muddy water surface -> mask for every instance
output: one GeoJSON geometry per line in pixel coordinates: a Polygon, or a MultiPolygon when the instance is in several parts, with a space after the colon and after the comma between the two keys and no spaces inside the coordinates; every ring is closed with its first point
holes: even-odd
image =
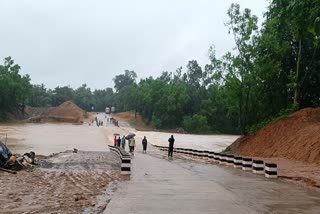
{"type": "Polygon", "coordinates": [[[102,129],[94,126],[83,125],[61,124],[48,123],[46,124],[20,124],[0,125],[0,135],[4,141],[5,133],[8,136],[7,145],[12,152],[19,154],[30,151],[34,151],[38,154],[45,155],[49,155],[53,153],[61,152],[75,148],[86,151],[108,151],[106,144],[106,139],[104,136],[102,129]]]}
{"type": "MultiPolygon", "coordinates": [[[[202,135],[180,134],[173,134],[175,139],[175,147],[186,148],[198,149],[203,150],[207,150],[219,152],[223,150],[238,138],[240,136],[232,135],[202,135]]],[[[147,137],[149,142],[153,144],[164,146],[168,146],[168,140],[172,133],[154,132],[141,132],[137,132],[138,136],[142,138],[143,136],[147,137]]]]}
{"type": "MultiPolygon", "coordinates": [[[[166,146],[168,145],[168,139],[172,133],[156,132],[151,132],[137,131],[127,125],[129,124],[121,123],[120,127],[116,127],[111,124],[107,124],[106,118],[104,114],[100,114],[96,116],[105,123],[103,127],[97,127],[94,123],[91,127],[88,124],[80,125],[54,123],[36,124],[0,124],[0,137],[5,138],[6,133],[8,136],[7,145],[13,153],[20,154],[26,152],[33,151],[37,154],[45,155],[49,155],[53,153],[61,152],[75,148],[85,151],[108,151],[107,143],[112,144],[113,140],[113,133],[120,133],[122,136],[130,133],[135,133],[138,146],[145,135],[147,138],[149,143],[166,146]]],[[[236,135],[201,135],[179,134],[174,134],[175,140],[175,147],[190,148],[217,151],[221,151],[238,138],[236,135]]]]}

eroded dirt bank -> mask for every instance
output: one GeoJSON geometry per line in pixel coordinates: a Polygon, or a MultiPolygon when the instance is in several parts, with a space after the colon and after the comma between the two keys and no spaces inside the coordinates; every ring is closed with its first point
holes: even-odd
{"type": "Polygon", "coordinates": [[[113,192],[115,188],[113,184],[122,180],[119,169],[119,162],[116,156],[108,152],[99,152],[79,151],[76,153],[69,151],[53,155],[47,159],[41,160],[39,167],[20,171],[16,174],[11,174],[3,172],[0,173],[0,202],[1,206],[0,213],[4,213],[8,214],[13,213],[48,213],[52,214],[57,213],[101,213],[106,207],[110,199],[108,195],[113,192]]]}
{"type": "Polygon", "coordinates": [[[262,129],[255,133],[239,139],[230,146],[232,153],[244,156],[254,157],[278,164],[278,172],[281,177],[302,183],[314,187],[320,188],[320,108],[306,108],[294,113],[281,121],[274,123],[262,129]]]}

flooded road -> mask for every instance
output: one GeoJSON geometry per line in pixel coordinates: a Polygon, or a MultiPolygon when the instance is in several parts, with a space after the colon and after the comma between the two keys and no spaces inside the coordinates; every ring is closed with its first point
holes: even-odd
{"type": "MultiPolygon", "coordinates": [[[[113,133],[127,134],[131,133],[135,133],[138,144],[145,135],[150,143],[164,146],[168,146],[168,139],[172,133],[137,131],[124,123],[120,123],[120,128],[115,127],[111,124],[108,124],[105,114],[97,114],[98,120],[102,120],[104,123],[103,127],[97,127],[94,123],[91,127],[88,124],[78,125],[54,123],[34,124],[30,123],[24,124],[4,124],[0,125],[0,135],[3,139],[6,133],[8,136],[7,145],[13,153],[21,154],[26,152],[33,151],[37,154],[45,155],[49,155],[53,153],[61,152],[75,148],[85,151],[108,151],[106,143],[112,144],[113,140],[113,133]]],[[[199,149],[204,149],[216,151],[221,151],[239,137],[235,135],[202,135],[180,134],[173,134],[176,140],[175,147],[179,147],[199,149]]]]}
{"type": "Polygon", "coordinates": [[[48,123],[44,124],[22,124],[0,125],[0,136],[4,137],[7,132],[8,138],[7,145],[13,153],[22,154],[26,152],[33,151],[37,154],[45,155],[49,155],[53,153],[61,152],[75,148],[86,151],[108,151],[106,144],[106,140],[103,133],[103,129],[92,126],[84,125],[60,124],[53,124],[48,123]]]}
{"type": "MultiPolygon", "coordinates": [[[[175,147],[186,148],[215,151],[220,152],[223,150],[238,138],[240,136],[234,135],[203,135],[181,134],[173,134],[175,139],[175,147]]],[[[162,146],[168,146],[168,139],[171,135],[171,133],[155,132],[146,132],[138,131],[137,133],[139,137],[147,136],[150,143],[162,146]]]]}

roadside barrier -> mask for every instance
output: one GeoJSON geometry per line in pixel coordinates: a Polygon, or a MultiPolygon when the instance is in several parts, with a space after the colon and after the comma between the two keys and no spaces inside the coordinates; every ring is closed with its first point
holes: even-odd
{"type": "Polygon", "coordinates": [[[251,171],[252,169],[252,158],[248,158],[244,157],[242,161],[242,170],[247,171],[251,171]]]}
{"type": "MultiPolygon", "coordinates": [[[[205,151],[192,149],[180,148],[174,148],[174,153],[182,154],[187,155],[194,158],[204,159],[210,162],[218,163],[222,165],[226,165],[241,169],[244,171],[251,171],[255,174],[265,174],[265,177],[270,178],[277,178],[277,164],[271,163],[265,163],[261,160],[254,160],[249,157],[244,157],[225,154],[212,151],[205,151]]],[[[159,146],[151,144],[153,146],[163,151],[168,151],[168,147],[163,146],[159,146]]]]}
{"type": "Polygon", "coordinates": [[[116,146],[107,145],[109,146],[110,151],[118,155],[121,161],[121,174],[126,175],[130,175],[131,173],[131,157],[127,152],[120,148],[116,146]]]}
{"type": "Polygon", "coordinates": [[[220,153],[214,153],[214,159],[215,163],[219,163],[220,161],[220,153]]]}
{"type": "Polygon", "coordinates": [[[220,154],[219,164],[226,164],[227,162],[227,157],[226,156],[228,155],[224,154],[220,154]]]}
{"type": "Polygon", "coordinates": [[[265,168],[264,166],[265,173],[265,177],[270,178],[275,178],[279,177],[277,175],[277,164],[271,163],[265,163],[265,168]]]}
{"type": "Polygon", "coordinates": [[[234,162],[234,155],[227,155],[226,157],[227,161],[226,159],[227,163],[227,165],[232,166],[233,166],[234,162]]]}
{"type": "Polygon", "coordinates": [[[197,150],[191,149],[192,156],[194,157],[198,157],[198,153],[197,150]]]}
{"type": "Polygon", "coordinates": [[[252,170],[254,174],[264,174],[264,161],[260,160],[253,160],[252,170]]]}
{"type": "Polygon", "coordinates": [[[235,156],[234,159],[234,168],[242,168],[242,160],[243,158],[239,156],[235,156]]]}
{"type": "Polygon", "coordinates": [[[207,160],[208,159],[209,151],[202,151],[202,159],[206,159],[207,160]]]}
{"type": "Polygon", "coordinates": [[[214,152],[213,151],[209,151],[208,154],[208,161],[213,162],[214,160],[214,152]]]}

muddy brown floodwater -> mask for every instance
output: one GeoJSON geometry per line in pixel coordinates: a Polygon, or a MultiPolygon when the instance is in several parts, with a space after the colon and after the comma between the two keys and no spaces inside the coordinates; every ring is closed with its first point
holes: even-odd
{"type": "Polygon", "coordinates": [[[8,137],[7,144],[10,149],[13,153],[23,153],[27,151],[32,150],[36,152],[36,154],[46,155],[76,148],[80,150],[91,151],[108,151],[106,144],[106,139],[103,134],[103,130],[93,126],[83,125],[61,124],[50,123],[42,124],[33,124],[28,124],[0,125],[0,134],[4,139],[6,132],[8,137]]]}
{"type": "Polygon", "coordinates": [[[110,194],[115,191],[116,184],[124,179],[120,174],[118,157],[108,151],[106,139],[101,128],[84,125],[60,124],[12,124],[8,125],[0,125],[0,136],[4,137],[6,132],[8,136],[7,145],[13,154],[22,154],[26,152],[33,151],[38,155],[43,155],[48,157],[41,160],[39,166],[29,169],[20,170],[16,175],[4,172],[0,172],[0,213],[31,213],[100,213],[104,211],[110,199],[110,194]],[[72,152],[73,148],[79,149],[77,153],[72,152]]]}

